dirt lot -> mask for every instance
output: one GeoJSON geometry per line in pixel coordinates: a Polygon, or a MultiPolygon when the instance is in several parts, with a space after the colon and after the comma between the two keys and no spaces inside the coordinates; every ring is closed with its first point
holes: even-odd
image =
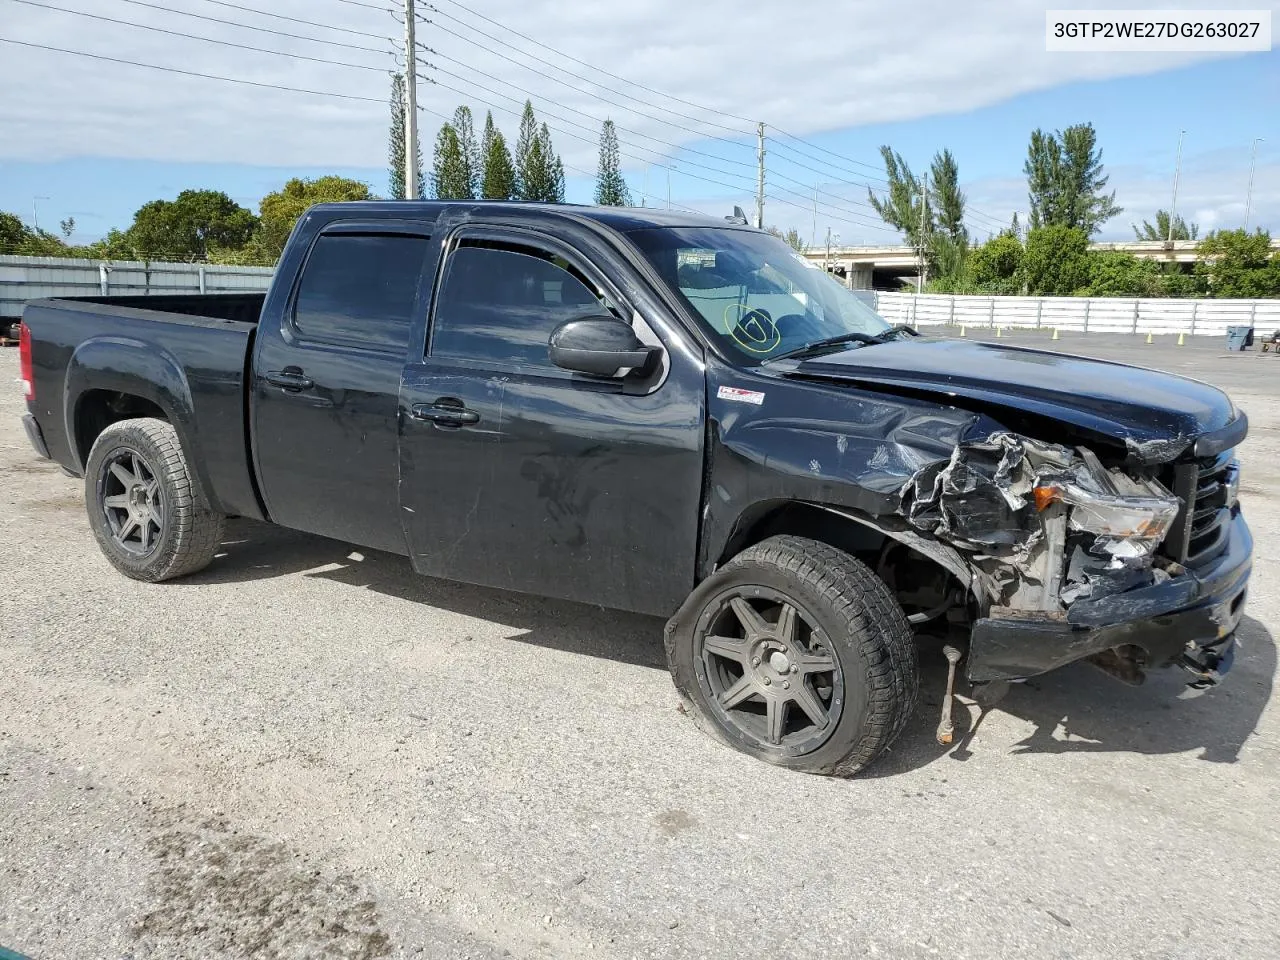
{"type": "Polygon", "coordinates": [[[1243,450],[1243,501],[1259,543],[1241,654],[1228,684],[1196,697],[1173,671],[1132,690],[1087,667],[1072,667],[1019,688],[987,715],[962,710],[960,742],[948,752],[933,743],[943,659],[929,650],[924,704],[898,746],[868,776],[848,783],[788,774],[717,747],[681,715],[661,661],[659,621],[416,578],[404,560],[259,525],[237,522],[216,565],[184,582],[149,587],[118,576],[99,555],[84,519],[80,484],[34,458],[18,425],[17,351],[0,351],[0,944],[36,958],[711,957],[1266,958],[1280,957],[1280,825],[1280,721],[1273,701],[1280,608],[1280,357],[1223,354],[1217,341],[1179,348],[1118,337],[1043,341],[1044,345],[1159,366],[1223,385],[1249,413],[1254,428],[1243,450]]]}

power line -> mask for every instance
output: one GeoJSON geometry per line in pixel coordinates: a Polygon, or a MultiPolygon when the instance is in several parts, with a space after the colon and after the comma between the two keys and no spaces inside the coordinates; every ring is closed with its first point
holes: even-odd
{"type": "Polygon", "coordinates": [[[13,2],[130,27],[147,30],[173,36],[240,49],[324,64],[355,68],[385,73],[385,68],[296,54],[190,34],[163,28],[66,8],[30,0],[9,0],[13,2]]]}
{"type": "MultiPolygon", "coordinates": [[[[158,11],[255,31],[332,46],[377,53],[386,53],[386,48],[372,48],[367,46],[307,36],[243,23],[165,7],[142,0],[121,0],[121,2],[158,11]]],[[[310,24],[325,29],[339,29],[317,24],[310,24]]],[[[371,34],[360,34],[380,39],[391,40],[371,34]]]]}
{"type": "MultiPolygon", "coordinates": [[[[500,97],[519,102],[519,98],[506,94],[480,83],[434,65],[427,64],[430,68],[438,73],[451,77],[465,83],[471,84],[480,89],[500,97]]],[[[686,166],[691,166],[724,176],[732,177],[745,175],[708,166],[699,162],[682,158],[677,161],[686,166]]],[[[677,151],[681,150],[679,146],[655,137],[618,127],[619,131],[631,134],[632,136],[662,144],[672,148],[677,151]]],[[[565,105],[557,101],[541,98],[543,102],[549,103],[566,111],[586,117],[596,123],[602,122],[584,112],[565,105]]],[[[593,137],[598,138],[598,131],[575,121],[553,114],[548,114],[564,123],[593,133],[593,137]]],[[[635,148],[644,150],[660,157],[664,156],[663,152],[654,148],[635,143],[635,148]]],[[[459,90],[446,84],[435,81],[439,86],[457,93],[462,96],[470,96],[467,92],[459,90]]],[[[501,83],[501,80],[474,68],[468,68],[491,80],[501,83]]],[[[529,92],[517,87],[511,87],[514,89],[531,99],[529,92]]],[[[740,189],[740,187],[721,183],[721,185],[728,186],[732,189],[740,189]]],[[[595,143],[595,138],[584,142],[595,143]]]]}
{"type": "MultiPolygon", "coordinates": [[[[521,55],[574,78],[588,83],[627,99],[695,123],[699,123],[721,129],[740,137],[748,135],[745,131],[708,120],[691,116],[659,105],[600,83],[598,79],[583,76],[536,55],[523,50],[510,43],[482,30],[455,17],[444,11],[436,9],[435,12],[444,17],[521,55]]],[[[462,35],[438,23],[433,23],[434,29],[448,34],[511,62],[509,57],[482,44],[472,38],[462,35]]],[[[726,138],[697,131],[692,131],[702,136],[712,139],[722,140],[736,144],[736,141],[730,141],[726,138]]],[[[524,64],[516,64],[537,73],[539,72],[524,64]]],[[[564,81],[548,77],[555,82],[567,85],[564,81]]],[[[568,56],[557,51],[559,56],[568,56]]],[[[629,83],[633,81],[623,81],[629,83]]]]}
{"type": "Polygon", "coordinates": [[[308,89],[208,74],[107,56],[40,44],[0,37],[1,42],[66,54],[197,78],[206,79],[311,95],[383,104],[385,99],[308,89]]]}
{"type": "Polygon", "coordinates": [[[339,2],[354,6],[385,12],[393,12],[389,7],[381,5],[363,2],[360,0],[337,0],[339,2]]]}
{"type": "MultiPolygon", "coordinates": [[[[346,27],[338,27],[313,21],[297,18],[235,3],[224,0],[203,0],[203,2],[262,16],[328,30],[376,39],[389,39],[382,35],[361,31],[346,27]]],[[[251,29],[260,29],[255,26],[251,29]]]]}
{"type": "MultiPolygon", "coordinates": [[[[600,95],[573,85],[566,81],[518,61],[509,56],[466,37],[439,24],[434,24],[435,30],[448,34],[473,45],[514,65],[576,92],[586,93],[603,102],[608,103],[662,124],[690,133],[702,138],[723,142],[736,147],[743,146],[740,142],[717,135],[706,133],[640,110],[635,107],[609,99],[600,95]]],[[[626,98],[650,106],[647,102],[596,84],[602,88],[626,98]]],[[[436,56],[458,63],[464,62],[432,50],[436,56]]],[[[562,71],[586,83],[593,82],[568,71],[562,71]]],[[[551,64],[547,64],[555,69],[562,69],[551,64]]],[[[538,58],[532,58],[540,62],[547,63],[538,58]]]]}
{"type": "MultiPolygon", "coordinates": [[[[612,73],[597,66],[581,60],[534,39],[455,0],[446,0],[451,4],[489,23],[544,49],[593,71],[646,91],[666,100],[672,100],[705,112],[712,113],[753,125],[755,121],[701,105],[652,88],[640,83],[612,73]]],[[[448,14],[433,7],[438,13],[456,20],[448,14]]]]}
{"type": "MultiPolygon", "coordinates": [[[[633,136],[653,141],[676,151],[754,170],[756,164],[722,157],[675,143],[655,136],[618,126],[619,131],[629,133],[633,136]]],[[[497,83],[503,83],[501,79],[455,58],[436,52],[435,56],[448,61],[482,76],[497,83]]],[[[544,97],[540,99],[560,108],[585,117],[596,123],[603,122],[590,113],[544,97]]],[[[473,82],[433,65],[427,64],[432,68],[448,75],[456,77],[464,82],[473,82]]],[[[727,176],[735,176],[739,175],[729,171],[715,170],[727,176]]],[[[531,93],[521,90],[527,96],[532,97],[531,93]]]]}

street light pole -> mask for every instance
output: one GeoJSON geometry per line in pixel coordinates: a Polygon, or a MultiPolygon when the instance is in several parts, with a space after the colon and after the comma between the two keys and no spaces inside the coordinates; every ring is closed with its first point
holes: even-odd
{"type": "Polygon", "coordinates": [[[1167,235],[1167,245],[1172,247],[1174,226],[1176,213],[1176,204],[1180,175],[1180,170],[1183,140],[1186,130],[1181,130],[1179,138],[1172,198],[1167,235]]]}
{"type": "Polygon", "coordinates": [[[33,225],[36,232],[39,233],[38,208],[38,202],[42,200],[48,200],[51,198],[47,196],[33,196],[33,225]]]}
{"type": "Polygon", "coordinates": [[[1247,233],[1251,209],[1251,202],[1256,162],[1257,143],[1264,141],[1264,138],[1254,138],[1252,146],[1250,172],[1248,184],[1245,215],[1244,222],[1244,230],[1247,233]]]}

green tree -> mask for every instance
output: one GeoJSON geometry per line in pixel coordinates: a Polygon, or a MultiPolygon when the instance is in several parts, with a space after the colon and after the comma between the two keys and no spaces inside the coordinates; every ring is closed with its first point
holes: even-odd
{"type": "MultiPolygon", "coordinates": [[[[544,122],[533,135],[523,161],[517,160],[517,175],[520,188],[520,198],[525,200],[558,203],[564,201],[564,179],[563,166],[552,145],[549,130],[544,122]]],[[[525,134],[524,125],[522,120],[522,140],[525,134]]]]}
{"type": "Polygon", "coordinates": [[[805,253],[808,247],[796,228],[790,228],[784,232],[779,228],[775,226],[767,226],[766,232],[782,240],[798,253],[805,253]]]}
{"type": "Polygon", "coordinates": [[[603,123],[600,141],[597,180],[595,191],[595,203],[604,206],[631,206],[631,199],[628,187],[620,171],[620,156],[616,130],[612,120],[606,119],[603,123]]]}
{"type": "Polygon", "coordinates": [[[451,124],[447,123],[441,127],[436,140],[431,180],[433,195],[438,199],[467,199],[472,197],[469,169],[456,131],[451,124]]]}
{"type": "Polygon", "coordinates": [[[223,192],[210,190],[184,190],[173,201],[161,200],[152,201],[139,208],[128,231],[130,243],[144,259],[206,259],[211,248],[239,249],[245,246],[258,223],[252,212],[236,203],[223,192]]]}
{"type": "Polygon", "coordinates": [[[1024,250],[1021,241],[1013,233],[1001,233],[973,249],[969,257],[968,266],[972,281],[980,292],[1002,295],[1017,295],[1021,289],[1021,275],[1024,250]]]}
{"type": "Polygon", "coordinates": [[[1046,226],[1059,226],[1083,230],[1087,238],[1097,232],[1103,223],[1123,211],[1114,202],[1115,193],[1104,193],[1109,179],[1103,170],[1101,149],[1096,146],[1096,132],[1091,123],[1072,125],[1054,135],[1038,129],[1032,132],[1024,168],[1028,183],[1031,230],[1046,226]]]}
{"type": "Polygon", "coordinates": [[[492,114],[487,113],[481,148],[484,156],[484,164],[481,188],[481,196],[486,199],[504,200],[512,198],[515,193],[515,172],[510,154],[504,136],[493,123],[492,114]]]}
{"type": "Polygon", "coordinates": [[[1095,251],[1090,253],[1088,260],[1088,283],[1083,292],[1090,296],[1106,297],[1110,296],[1157,297],[1165,295],[1163,277],[1159,264],[1124,252],[1116,251],[1095,251]]]}
{"type": "Polygon", "coordinates": [[[1034,295],[1065,296],[1074,294],[1088,286],[1090,275],[1090,261],[1087,234],[1081,229],[1058,225],[1050,225],[1031,230],[1028,235],[1023,256],[1022,271],[1029,294],[1034,295]]]}
{"type": "Polygon", "coordinates": [[[538,127],[531,101],[526,100],[521,118],[515,156],[516,187],[514,195],[519,199],[534,199],[530,194],[530,179],[536,180],[540,174],[539,166],[533,162],[533,154],[538,138],[538,127]]]}
{"type": "Polygon", "coordinates": [[[60,231],[65,239],[69,239],[75,231],[76,223],[73,216],[70,216],[65,219],[61,220],[59,224],[60,231]]]}
{"type": "Polygon", "coordinates": [[[1144,219],[1141,227],[1131,223],[1138,241],[1196,240],[1198,233],[1198,225],[1194,223],[1188,224],[1181,215],[1173,216],[1172,238],[1170,235],[1170,212],[1162,209],[1156,212],[1154,224],[1144,219]]]}
{"type": "Polygon", "coordinates": [[[932,197],[935,222],[934,233],[944,235],[952,240],[955,250],[968,245],[968,232],[964,224],[966,199],[958,184],[958,165],[948,148],[935,155],[931,165],[930,190],[932,197]]]}
{"type": "Polygon", "coordinates": [[[1270,254],[1270,234],[1260,228],[1251,234],[1242,229],[1210,232],[1198,245],[1195,273],[1209,296],[1217,298],[1263,298],[1280,297],[1280,256],[1270,254]]]}
{"type": "Polygon", "coordinates": [[[868,200],[885,222],[901,232],[909,246],[920,247],[921,225],[931,217],[927,198],[923,196],[922,183],[913,174],[910,167],[900,154],[887,145],[883,145],[880,149],[885,165],[888,190],[883,197],[868,188],[868,200]],[[922,217],[921,203],[926,204],[926,211],[922,217]]]}
{"type": "Polygon", "coordinates": [[[16,214],[0,212],[0,254],[9,254],[29,256],[68,256],[69,250],[60,239],[45,231],[29,228],[16,214]]]}
{"type": "Polygon", "coordinates": [[[334,175],[312,179],[292,178],[280,190],[268,194],[261,200],[259,210],[259,228],[246,252],[259,262],[274,263],[279,257],[296,222],[310,206],[319,203],[371,200],[370,188],[365,183],[334,175]]]}
{"type": "Polygon", "coordinates": [[[469,107],[463,105],[456,108],[451,124],[457,136],[459,149],[467,186],[465,198],[470,199],[479,196],[482,168],[481,149],[474,132],[473,118],[469,107]]]}
{"type": "MultiPolygon", "coordinates": [[[[405,199],[406,192],[405,161],[405,123],[406,115],[404,74],[397,73],[392,76],[392,87],[390,108],[391,116],[389,131],[388,151],[389,171],[388,176],[389,196],[393,199],[405,199]]],[[[423,171],[421,148],[419,143],[416,150],[415,163],[418,196],[423,197],[426,193],[426,186],[423,171]]]]}

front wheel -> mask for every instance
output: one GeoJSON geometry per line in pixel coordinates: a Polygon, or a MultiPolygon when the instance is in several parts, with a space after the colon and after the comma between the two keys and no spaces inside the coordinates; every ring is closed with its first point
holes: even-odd
{"type": "Polygon", "coordinates": [[[102,552],[117,570],[134,579],[155,583],[192,573],[210,564],[221,541],[225,517],[210,511],[183,452],[177,433],[170,423],[154,418],[122,420],[107,427],[93,445],[85,469],[85,498],[89,521],[102,552]]]}
{"type": "Polygon", "coordinates": [[[857,559],[825,543],[793,536],[777,536],[748,548],[703,582],[667,627],[667,659],[676,687],[703,728],[731,746],[769,762],[806,772],[847,776],[860,771],[884,751],[904,728],[918,696],[918,664],[912,633],[902,609],[885,584],[857,559]]]}

